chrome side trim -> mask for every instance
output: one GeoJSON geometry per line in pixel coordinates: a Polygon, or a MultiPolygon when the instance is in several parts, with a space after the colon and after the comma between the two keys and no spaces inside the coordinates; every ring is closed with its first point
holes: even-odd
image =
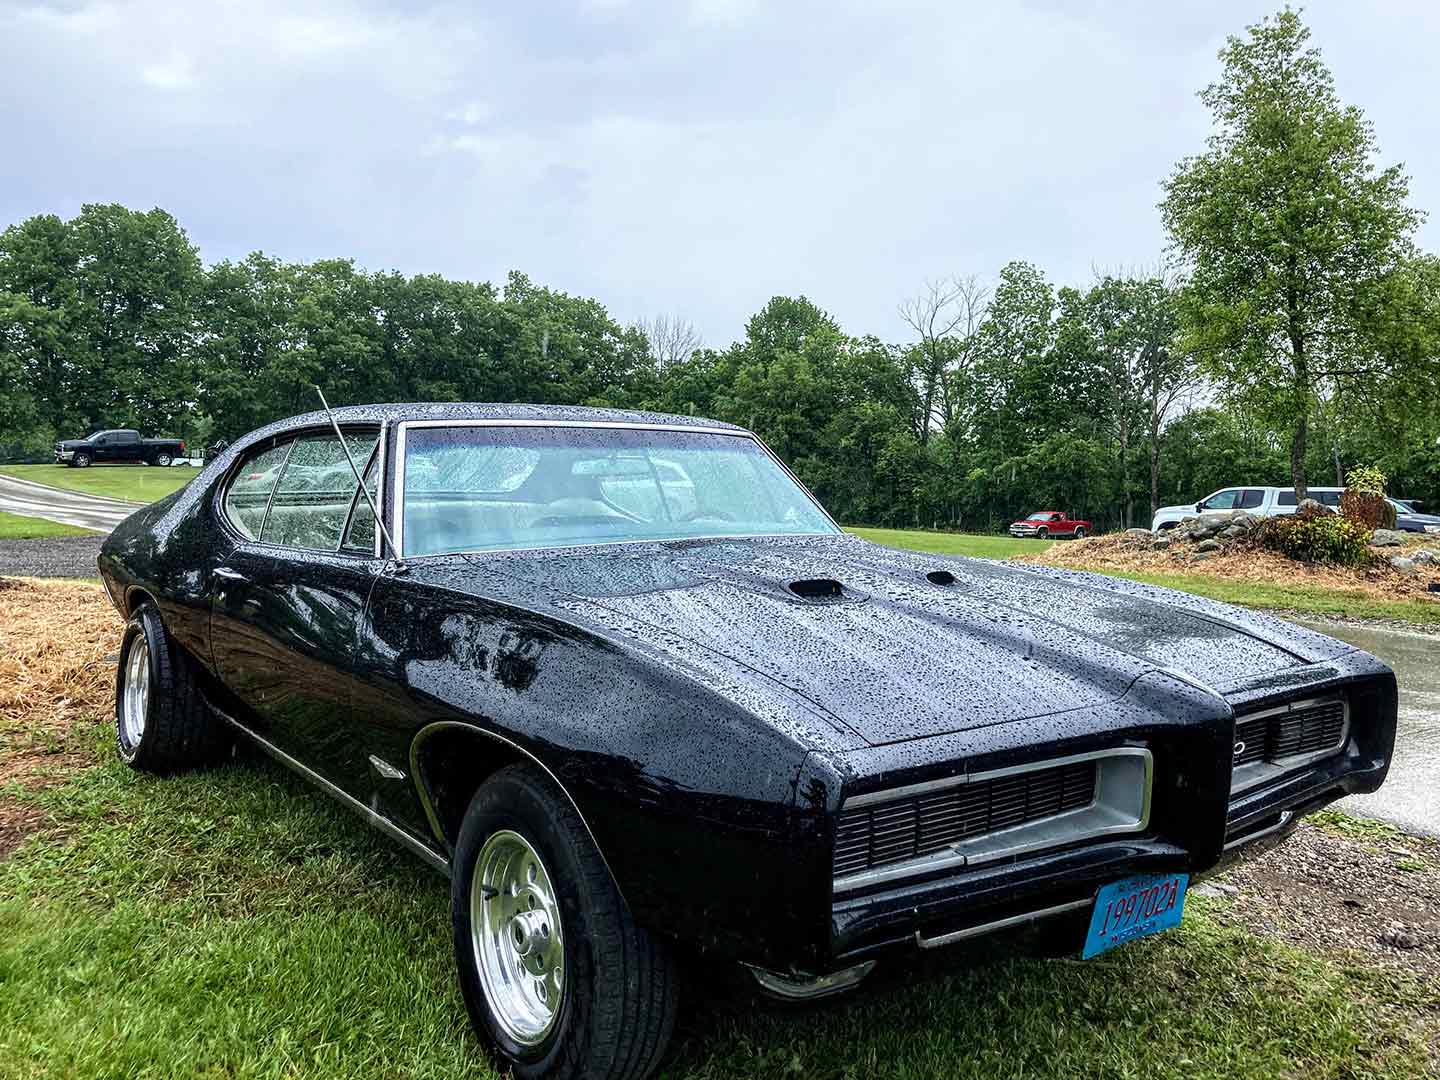
{"type": "Polygon", "coordinates": [[[971,939],[1021,924],[1081,909],[1090,906],[1094,900],[1087,898],[1015,915],[933,937],[926,937],[919,931],[915,931],[915,943],[921,948],[930,949],[942,947],[961,941],[971,939]]]}
{"type": "Polygon", "coordinates": [[[988,863],[1079,842],[1142,832],[1148,828],[1151,810],[1154,765],[1152,752],[1143,747],[1119,747],[1023,764],[866,794],[843,802],[839,811],[902,800],[975,782],[1091,761],[1097,761],[1095,796],[1088,806],[964,839],[943,850],[885,866],[856,871],[833,879],[833,893],[839,894],[915,876],[988,863]]]}
{"type": "MultiPolygon", "coordinates": [[[[407,431],[412,428],[479,427],[547,427],[636,430],[720,435],[751,440],[789,477],[836,530],[836,535],[845,535],[843,529],[808,488],[770,448],[754,433],[741,428],[721,428],[701,426],[624,422],[486,419],[482,420],[416,420],[402,421],[396,425],[396,450],[393,479],[390,490],[392,507],[391,512],[396,558],[412,559],[460,554],[465,552],[443,552],[422,556],[404,556],[404,483],[407,431]]],[[[663,539],[650,538],[600,542],[589,544],[544,545],[533,547],[492,549],[491,554],[525,550],[554,550],[565,547],[588,547],[667,542],[663,539]]],[[[789,536],[818,534],[736,534],[732,536],[675,537],[670,540],[721,539],[754,539],[764,535],[789,536]]]]}
{"type": "Polygon", "coordinates": [[[576,812],[617,889],[624,898],[620,883],[583,812],[570,792],[551,769],[533,753],[512,739],[480,726],[460,721],[442,720],[425,725],[412,738],[409,753],[410,772],[420,801],[435,837],[447,852],[452,850],[432,801],[419,756],[425,740],[439,730],[456,729],[483,736],[517,751],[549,777],[576,812]]]}
{"type": "Polygon", "coordinates": [[[450,874],[450,860],[388,818],[356,799],[322,775],[309,768],[239,721],[216,708],[216,713],[235,729],[247,737],[275,760],[309,781],[374,827],[397,841],[447,878],[450,874]]]}
{"type": "Polygon", "coordinates": [[[1230,851],[1280,831],[1289,825],[1294,816],[1293,812],[1288,810],[1282,810],[1276,823],[1256,832],[1247,834],[1233,841],[1226,842],[1223,851],[1230,851]]]}

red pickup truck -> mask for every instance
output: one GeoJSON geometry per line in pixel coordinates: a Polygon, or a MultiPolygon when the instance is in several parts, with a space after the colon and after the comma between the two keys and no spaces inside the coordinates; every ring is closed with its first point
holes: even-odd
{"type": "Polygon", "coordinates": [[[1017,537],[1052,538],[1061,537],[1084,538],[1091,530],[1091,522],[1072,519],[1065,512],[1042,510],[1031,514],[1025,519],[1012,523],[1008,530],[1011,535],[1017,537]]]}

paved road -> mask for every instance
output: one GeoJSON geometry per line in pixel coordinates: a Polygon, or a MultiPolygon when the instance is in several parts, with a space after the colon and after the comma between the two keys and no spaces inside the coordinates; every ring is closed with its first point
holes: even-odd
{"type": "Polygon", "coordinates": [[[1349,797],[1338,805],[1348,812],[1391,822],[1412,831],[1440,837],[1440,636],[1407,631],[1307,621],[1303,624],[1353,644],[1387,661],[1396,672],[1400,691],[1400,720],[1393,763],[1385,784],[1373,795],[1349,797]]]}
{"type": "Polygon", "coordinates": [[[63,490],[0,474],[0,510],[92,529],[107,533],[142,505],[118,500],[63,490]]]}

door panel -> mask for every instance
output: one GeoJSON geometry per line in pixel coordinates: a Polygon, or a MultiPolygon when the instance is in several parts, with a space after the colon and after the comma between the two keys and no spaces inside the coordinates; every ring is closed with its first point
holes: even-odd
{"type": "Polygon", "coordinates": [[[352,794],[357,779],[364,779],[365,757],[350,723],[354,655],[359,623],[379,566],[377,560],[349,555],[290,551],[266,545],[240,545],[214,572],[211,641],[217,668],[225,685],[251,712],[263,735],[352,794]]]}

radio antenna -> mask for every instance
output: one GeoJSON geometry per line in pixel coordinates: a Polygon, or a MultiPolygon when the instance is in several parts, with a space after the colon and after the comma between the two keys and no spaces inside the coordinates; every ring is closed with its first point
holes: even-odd
{"type": "Polygon", "coordinates": [[[351,453],[333,412],[330,407],[320,386],[316,383],[315,388],[340,444],[355,477],[360,491],[364,496],[371,509],[377,528],[387,543],[396,563],[403,565],[399,551],[384,524],[376,504],[351,453]]]}

